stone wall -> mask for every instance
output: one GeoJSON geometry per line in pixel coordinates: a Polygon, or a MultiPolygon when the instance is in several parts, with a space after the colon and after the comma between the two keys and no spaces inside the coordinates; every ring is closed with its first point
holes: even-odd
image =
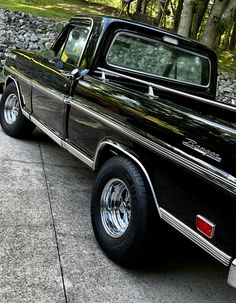
{"type": "MultiPolygon", "coordinates": [[[[6,52],[16,48],[23,48],[31,50],[43,50],[51,44],[59,33],[64,24],[59,22],[35,16],[21,12],[13,12],[6,10],[0,10],[0,59],[4,60],[4,55],[6,52]]],[[[217,100],[223,102],[236,104],[236,78],[226,73],[219,73],[218,81],[217,100]]]]}
{"type": "Polygon", "coordinates": [[[4,53],[8,51],[17,47],[21,48],[30,49],[36,49],[41,50],[45,49],[46,45],[49,41],[52,42],[55,38],[57,34],[56,27],[57,29],[57,22],[43,18],[32,16],[32,15],[19,12],[11,12],[7,10],[0,10],[0,56],[3,57],[4,53]]]}

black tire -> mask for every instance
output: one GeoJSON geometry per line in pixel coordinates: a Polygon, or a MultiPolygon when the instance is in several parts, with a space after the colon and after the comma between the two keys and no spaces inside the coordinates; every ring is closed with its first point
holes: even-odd
{"type": "Polygon", "coordinates": [[[26,137],[31,134],[35,127],[35,125],[24,116],[21,111],[20,102],[15,84],[14,83],[10,83],[3,92],[0,104],[0,121],[3,131],[8,135],[15,138],[22,138],[26,137]]]}
{"type": "Polygon", "coordinates": [[[91,214],[92,224],[95,236],[100,246],[107,256],[118,264],[125,266],[132,266],[140,262],[145,252],[148,247],[147,243],[150,241],[153,225],[152,217],[156,212],[154,204],[144,177],[139,168],[133,162],[126,158],[121,156],[117,156],[108,160],[103,166],[99,172],[95,181],[93,188],[91,200],[91,214]],[[127,211],[126,218],[129,218],[127,225],[119,217],[127,211]],[[112,212],[112,206],[116,205],[119,210],[113,212],[114,218],[109,216],[112,212]],[[126,203],[126,207],[123,207],[124,200],[123,193],[131,203],[126,203]],[[104,207],[106,203],[111,203],[108,208],[104,207]],[[120,220],[123,224],[120,228],[120,220]],[[116,220],[116,215],[119,218],[116,220]],[[115,224],[110,224],[111,221],[115,224]]]}

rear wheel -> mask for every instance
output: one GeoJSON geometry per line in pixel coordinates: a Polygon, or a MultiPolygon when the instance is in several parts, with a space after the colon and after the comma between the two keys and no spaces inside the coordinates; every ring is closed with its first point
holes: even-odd
{"type": "Polygon", "coordinates": [[[98,174],[93,188],[91,202],[91,215],[94,232],[97,240],[104,252],[113,260],[117,263],[123,265],[135,264],[144,254],[147,242],[151,232],[151,220],[153,209],[153,202],[144,178],[142,173],[139,168],[133,162],[126,158],[120,156],[116,156],[107,161],[101,169],[98,174]]]}
{"type": "Polygon", "coordinates": [[[35,125],[26,118],[22,113],[20,106],[20,102],[15,84],[11,82],[6,88],[3,93],[0,104],[0,121],[2,128],[6,134],[12,137],[19,138],[25,137],[32,132],[35,127],[35,125]]]}

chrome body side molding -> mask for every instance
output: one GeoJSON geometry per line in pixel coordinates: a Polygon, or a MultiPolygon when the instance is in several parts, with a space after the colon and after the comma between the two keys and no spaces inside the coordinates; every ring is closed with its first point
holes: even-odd
{"type": "Polygon", "coordinates": [[[108,117],[101,114],[73,100],[72,99],[71,105],[88,115],[109,126],[123,134],[124,136],[129,138],[159,155],[172,161],[173,161],[179,165],[184,167],[203,177],[211,182],[216,184],[221,187],[234,194],[236,194],[236,178],[224,171],[219,169],[212,165],[208,163],[190,155],[175,147],[160,140],[158,142],[154,142],[130,129],[126,126],[115,122],[108,117]]]}
{"type": "MultiPolygon", "coordinates": [[[[94,170],[96,170],[98,163],[99,156],[102,151],[104,147],[109,146],[118,151],[122,153],[134,161],[139,167],[143,173],[149,185],[153,198],[159,214],[161,216],[159,209],[159,204],[153,187],[152,182],[147,171],[140,161],[124,146],[123,146],[116,142],[109,140],[104,141],[99,144],[96,150],[94,160],[90,159],[89,157],[66,141],[63,140],[59,137],[47,127],[41,123],[35,118],[31,116],[30,115],[30,120],[46,134],[54,141],[59,145],[67,150],[76,157],[88,166],[94,170]]],[[[23,114],[28,114],[23,110],[22,110],[23,114]]]]}
{"type": "MultiPolygon", "coordinates": [[[[108,116],[105,116],[97,112],[83,104],[77,102],[72,99],[70,105],[78,109],[86,114],[111,127],[142,146],[147,148],[155,153],[176,163],[181,166],[186,168],[195,173],[201,176],[211,182],[223,188],[232,194],[236,195],[236,176],[233,176],[226,172],[198,158],[194,157],[187,153],[169,144],[160,140],[154,142],[147,138],[137,133],[130,129],[125,125],[117,123],[108,116]]],[[[18,84],[16,80],[11,76],[9,76],[16,84],[19,95],[21,97],[18,84]]],[[[13,69],[8,68],[8,70],[17,76],[20,74],[13,69]]],[[[25,111],[23,111],[24,115],[30,120],[29,114],[25,111]]],[[[223,104],[227,109],[232,107],[223,104]]],[[[83,85],[83,79],[79,82],[83,85]]],[[[152,86],[152,83],[147,83],[144,81],[147,84],[152,86]]],[[[32,83],[33,87],[36,83],[32,83]]],[[[209,100],[209,102],[215,102],[210,100],[209,100]]],[[[119,73],[111,72],[117,74],[119,73]]],[[[66,99],[63,100],[66,102],[66,99]]]]}
{"type": "MultiPolygon", "coordinates": [[[[218,260],[225,265],[228,266],[230,265],[231,257],[216,247],[207,240],[202,236],[179,220],[171,214],[162,208],[160,208],[160,210],[161,218],[172,226],[184,235],[195,243],[218,260]]],[[[235,276],[235,282],[236,280],[236,274],[235,276]]]]}
{"type": "Polygon", "coordinates": [[[69,151],[72,154],[87,165],[91,168],[93,169],[94,165],[94,164],[93,160],[88,157],[83,153],[77,149],[67,142],[66,141],[62,141],[62,147],[69,151]]]}
{"type": "Polygon", "coordinates": [[[45,133],[54,141],[59,145],[62,146],[62,139],[59,137],[53,132],[51,130],[41,123],[35,118],[31,116],[30,115],[30,120],[45,133]]]}
{"type": "Polygon", "coordinates": [[[59,145],[67,150],[76,157],[87,165],[91,168],[93,168],[93,160],[92,160],[83,153],[77,149],[67,142],[62,139],[56,134],[47,127],[41,123],[35,118],[31,116],[30,115],[30,120],[46,134],[54,141],[59,145]]]}

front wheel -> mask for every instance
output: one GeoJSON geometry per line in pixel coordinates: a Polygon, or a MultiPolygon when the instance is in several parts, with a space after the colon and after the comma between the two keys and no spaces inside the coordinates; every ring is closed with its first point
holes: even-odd
{"type": "Polygon", "coordinates": [[[144,254],[147,241],[151,232],[151,220],[153,208],[153,202],[144,178],[142,173],[138,167],[130,160],[121,156],[117,156],[108,160],[101,169],[98,174],[93,188],[91,202],[91,213],[92,223],[96,239],[107,256],[117,263],[123,265],[135,264],[144,254]]]}
{"type": "Polygon", "coordinates": [[[35,127],[35,125],[26,118],[22,113],[20,106],[20,102],[15,84],[14,83],[10,83],[3,92],[0,104],[0,121],[3,131],[10,136],[16,138],[21,138],[26,136],[32,132],[35,127]]]}

